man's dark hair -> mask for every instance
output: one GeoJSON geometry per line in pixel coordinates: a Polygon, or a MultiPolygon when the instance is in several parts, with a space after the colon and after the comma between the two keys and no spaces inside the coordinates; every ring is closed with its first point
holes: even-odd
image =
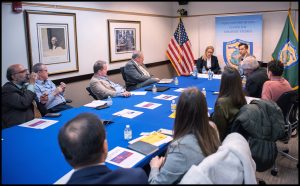
{"type": "Polygon", "coordinates": [[[93,68],[95,75],[98,71],[103,69],[105,64],[107,63],[104,61],[99,60],[97,61],[96,61],[93,67],[93,68]]]}
{"type": "Polygon", "coordinates": [[[43,64],[44,63],[35,63],[37,64],[33,65],[32,70],[33,72],[38,73],[38,71],[40,71],[43,64]]]}
{"type": "Polygon", "coordinates": [[[60,129],[58,137],[60,147],[63,153],[65,158],[70,165],[74,167],[79,167],[91,165],[99,163],[100,159],[104,152],[103,145],[106,138],[105,130],[101,120],[96,115],[89,113],[82,113],[77,116],[68,122],[60,129]]]}
{"type": "Polygon", "coordinates": [[[12,76],[15,72],[15,67],[13,66],[9,66],[11,67],[8,67],[6,75],[7,80],[12,81],[12,79],[13,81],[12,76]]]}
{"type": "Polygon", "coordinates": [[[245,49],[248,49],[248,45],[245,43],[240,43],[238,46],[238,47],[243,46],[245,46],[245,49]]]}
{"type": "Polygon", "coordinates": [[[273,60],[269,62],[268,61],[267,67],[268,71],[271,71],[274,76],[282,76],[284,69],[284,65],[281,61],[277,60],[273,60]]]}

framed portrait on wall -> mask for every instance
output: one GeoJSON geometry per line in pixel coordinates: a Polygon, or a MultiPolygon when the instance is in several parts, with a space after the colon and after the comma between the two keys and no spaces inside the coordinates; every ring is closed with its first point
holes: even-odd
{"type": "Polygon", "coordinates": [[[49,75],[65,73],[70,72],[74,72],[79,70],[78,62],[77,43],[76,18],[76,14],[72,13],[52,12],[40,11],[36,11],[26,10],[25,13],[28,44],[29,66],[31,69],[33,65],[37,63],[42,63],[46,65],[48,69],[49,75]]]}
{"type": "Polygon", "coordinates": [[[136,21],[114,20],[108,20],[108,27],[109,49],[109,54],[110,62],[118,62],[127,60],[131,60],[132,52],[136,50],[141,50],[141,23],[140,21],[136,21]]]}

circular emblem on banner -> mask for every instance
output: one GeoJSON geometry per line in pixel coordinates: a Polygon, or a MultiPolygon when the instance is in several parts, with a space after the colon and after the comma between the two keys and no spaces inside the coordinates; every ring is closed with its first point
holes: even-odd
{"type": "Polygon", "coordinates": [[[295,46],[289,41],[290,42],[285,43],[281,49],[278,54],[278,58],[283,62],[285,66],[289,66],[296,61],[297,61],[298,57],[297,51],[295,46]]]}

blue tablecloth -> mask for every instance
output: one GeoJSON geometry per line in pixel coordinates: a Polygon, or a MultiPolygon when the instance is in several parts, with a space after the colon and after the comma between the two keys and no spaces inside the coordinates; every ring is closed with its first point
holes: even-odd
{"type": "MultiPolygon", "coordinates": [[[[179,85],[170,84],[156,85],[159,86],[168,86],[171,88],[164,92],[159,92],[155,94],[149,92],[144,96],[139,96],[135,95],[128,98],[119,97],[113,98],[113,105],[107,109],[98,110],[82,106],[78,108],[73,108],[62,112],[61,116],[57,118],[44,118],[58,120],[57,123],[44,129],[34,129],[17,126],[2,130],[2,184],[51,184],[55,182],[71,170],[73,169],[65,160],[59,146],[57,137],[59,129],[68,121],[77,115],[84,112],[94,113],[102,119],[111,119],[115,122],[106,126],[107,138],[109,151],[117,146],[128,147],[128,141],[124,140],[123,132],[126,124],[130,124],[133,131],[133,139],[139,137],[141,132],[150,132],[162,128],[169,129],[173,128],[174,119],[169,118],[171,111],[170,105],[172,101],[161,100],[152,98],[161,94],[176,95],[178,100],[180,93],[173,91],[179,88],[183,88],[195,86],[201,90],[204,86],[207,91],[207,100],[210,114],[212,113],[217,96],[212,94],[213,91],[219,91],[220,80],[194,79],[191,77],[178,77],[179,85]],[[112,114],[126,108],[144,113],[132,119],[121,117],[115,117],[112,114]],[[163,104],[154,110],[135,107],[135,105],[144,101],[163,104]]],[[[148,156],[134,166],[141,167],[149,163],[152,157],[159,154],[167,148],[167,144],[161,146],[159,151],[154,154],[148,156]]],[[[117,169],[118,167],[112,164],[106,163],[110,169],[117,169]]],[[[142,91],[148,87],[144,87],[138,91],[142,91]]]]}

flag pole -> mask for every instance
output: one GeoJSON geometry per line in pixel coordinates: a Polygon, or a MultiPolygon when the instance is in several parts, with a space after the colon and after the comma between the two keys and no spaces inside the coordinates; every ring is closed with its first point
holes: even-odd
{"type": "MultiPolygon", "coordinates": [[[[179,25],[178,29],[179,27],[179,45],[180,47],[181,36],[181,30],[179,25]]],[[[182,52],[181,48],[179,49],[180,51],[180,55],[179,62],[183,61],[182,60],[182,52]]],[[[181,14],[180,12],[179,20],[179,24],[180,24],[181,18],[181,14]]]]}

